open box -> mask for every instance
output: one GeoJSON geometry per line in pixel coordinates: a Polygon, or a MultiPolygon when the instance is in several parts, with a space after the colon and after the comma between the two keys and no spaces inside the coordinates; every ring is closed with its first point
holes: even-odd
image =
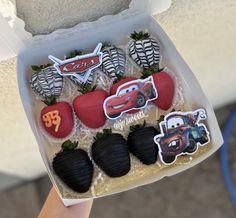
{"type": "Polygon", "coordinates": [[[50,37],[22,38],[11,29],[5,20],[0,19],[0,24],[5,33],[8,32],[10,36],[1,35],[1,59],[5,59],[17,55],[17,70],[19,90],[24,108],[31,127],[37,140],[41,154],[51,180],[57,190],[65,205],[70,205],[78,203],[92,197],[95,198],[127,190],[159,180],[164,177],[173,175],[191,167],[204,160],[212,154],[224,143],[213,110],[206,98],[192,72],[180,56],[171,41],[151,14],[159,13],[168,8],[171,1],[163,0],[156,1],[152,0],[147,1],[141,0],[133,0],[130,5],[130,8],[117,15],[111,16],[106,16],[96,21],[88,23],[84,23],[67,30],[63,33],[58,32],[52,33],[50,37]],[[48,55],[53,55],[57,57],[61,57],[70,51],[76,49],[84,50],[88,49],[92,50],[99,42],[108,41],[115,43],[120,42],[134,30],[148,30],[153,36],[159,40],[162,50],[162,63],[170,69],[179,78],[181,78],[181,87],[185,101],[189,104],[185,107],[192,109],[205,108],[207,116],[207,126],[210,133],[211,142],[207,148],[198,152],[191,161],[184,162],[173,166],[165,166],[156,171],[152,169],[153,173],[132,181],[99,194],[80,195],[72,192],[60,183],[53,172],[51,161],[52,157],[57,151],[50,146],[41,131],[38,121],[38,115],[37,102],[29,86],[29,80],[31,73],[30,66],[34,64],[43,64],[48,63],[48,55]],[[24,45],[26,41],[30,41],[29,46],[24,45]],[[197,93],[193,93],[196,89],[197,93]]]}

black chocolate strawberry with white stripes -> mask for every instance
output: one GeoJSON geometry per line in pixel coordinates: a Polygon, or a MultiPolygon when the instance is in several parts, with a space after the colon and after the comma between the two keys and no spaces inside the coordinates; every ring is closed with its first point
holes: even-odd
{"type": "Polygon", "coordinates": [[[104,73],[109,77],[113,79],[116,79],[123,76],[125,72],[126,56],[123,50],[113,45],[111,45],[108,43],[104,43],[102,51],[103,53],[102,63],[101,68],[104,73]]]}
{"type": "Polygon", "coordinates": [[[39,95],[44,99],[55,97],[59,97],[61,94],[63,86],[63,76],[59,75],[56,69],[48,64],[49,65],[33,66],[32,65],[32,70],[35,71],[31,77],[30,81],[29,82],[31,87],[35,93],[39,95]]]}
{"type": "Polygon", "coordinates": [[[160,61],[160,46],[158,41],[150,36],[150,34],[142,31],[138,33],[135,31],[130,36],[132,40],[129,45],[129,55],[138,66],[143,69],[149,69],[147,68],[158,66],[160,61]]]}

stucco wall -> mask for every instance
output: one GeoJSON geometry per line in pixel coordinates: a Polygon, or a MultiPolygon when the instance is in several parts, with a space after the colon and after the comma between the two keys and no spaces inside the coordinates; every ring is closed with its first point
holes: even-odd
{"type": "Polygon", "coordinates": [[[16,63],[15,59],[10,59],[12,60],[1,62],[0,65],[0,110],[0,115],[1,119],[0,124],[0,172],[16,175],[23,178],[32,178],[40,175],[45,172],[41,158],[38,151],[36,142],[28,124],[23,109],[18,92],[18,89],[16,81],[16,63]]]}
{"type": "MultiPolygon", "coordinates": [[[[236,49],[236,0],[173,0],[173,4],[169,10],[160,15],[155,16],[165,30],[173,40],[177,48],[190,66],[199,80],[211,102],[216,107],[231,101],[236,100],[235,90],[236,80],[236,57],[234,53],[236,49]]],[[[0,63],[0,105],[1,103],[0,114],[1,119],[0,126],[0,136],[1,140],[0,145],[0,171],[16,174],[22,177],[26,177],[31,178],[44,172],[44,167],[38,151],[36,143],[28,125],[21,105],[16,83],[15,64],[15,59],[0,63]]],[[[83,0],[61,0],[61,6],[57,5],[53,7],[55,0],[17,0],[17,11],[20,16],[25,19],[28,30],[35,34],[49,32],[59,27],[71,27],[79,21],[88,19],[84,9],[89,9],[89,19],[95,18],[99,15],[104,14],[116,13],[122,8],[128,7],[128,0],[91,0],[89,5],[83,5],[83,0]]]]}
{"type": "Polygon", "coordinates": [[[172,39],[177,48],[197,77],[201,85],[212,104],[216,107],[219,107],[229,102],[236,100],[236,92],[234,87],[236,86],[236,53],[235,55],[236,47],[236,0],[231,0],[172,0],[173,4],[169,10],[157,16],[156,17],[164,29],[172,39]]]}
{"type": "Polygon", "coordinates": [[[71,27],[79,23],[79,22],[92,21],[102,16],[102,15],[115,14],[123,10],[129,6],[130,0],[91,0],[87,1],[83,0],[66,0],[58,1],[54,0],[50,1],[46,0],[38,0],[34,1],[30,0],[17,0],[16,3],[18,16],[26,21],[26,30],[31,32],[34,34],[46,34],[55,30],[59,28],[66,28],[71,27]]]}

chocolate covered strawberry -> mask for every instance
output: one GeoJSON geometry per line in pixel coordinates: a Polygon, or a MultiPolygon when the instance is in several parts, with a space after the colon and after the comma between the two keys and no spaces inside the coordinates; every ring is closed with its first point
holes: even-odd
{"type": "Polygon", "coordinates": [[[152,76],[158,94],[158,98],[156,100],[152,101],[157,107],[163,110],[167,110],[171,108],[173,101],[175,93],[175,83],[172,77],[166,72],[162,69],[158,69],[158,67],[156,68],[150,68],[146,70],[143,71],[143,75],[142,78],[146,78],[150,76],[152,76]]]}
{"type": "Polygon", "coordinates": [[[129,55],[138,66],[143,69],[147,69],[151,67],[158,66],[160,61],[160,46],[158,41],[150,36],[150,34],[142,31],[137,33],[136,30],[135,32],[130,35],[132,36],[130,36],[132,40],[129,44],[129,55]]]}
{"type": "Polygon", "coordinates": [[[36,93],[42,97],[43,99],[55,97],[59,97],[61,94],[63,86],[63,76],[59,75],[56,69],[48,64],[49,65],[33,66],[32,65],[32,69],[34,72],[29,82],[31,87],[35,93],[36,93]]]}
{"type": "Polygon", "coordinates": [[[42,125],[48,134],[56,138],[64,138],[68,136],[69,136],[73,129],[74,125],[74,121],[72,109],[68,102],[56,102],[54,97],[50,102],[49,99],[46,101],[44,101],[48,106],[42,109],[40,117],[41,117],[41,119],[42,125]]]}
{"type": "Polygon", "coordinates": [[[155,135],[157,134],[157,130],[153,127],[146,127],[146,123],[144,120],[144,123],[133,126],[130,127],[131,132],[129,133],[127,143],[129,147],[130,152],[139,159],[142,163],[146,165],[150,165],[156,163],[158,155],[158,146],[155,144],[154,139],[155,135]]]}
{"type": "Polygon", "coordinates": [[[69,140],[62,144],[62,150],[58,153],[56,155],[53,160],[52,164],[54,171],[59,178],[69,187],[73,190],[80,193],[84,193],[88,191],[91,185],[94,171],[93,165],[86,151],[85,151],[81,149],[76,149],[77,145],[78,147],[78,142],[73,142],[73,143],[69,140]]]}
{"type": "Polygon", "coordinates": [[[107,76],[113,79],[116,79],[124,75],[125,72],[126,56],[123,50],[115,46],[108,43],[104,43],[102,51],[103,52],[102,63],[101,67],[102,71],[106,73],[107,76]]]}
{"type": "Polygon", "coordinates": [[[95,141],[92,145],[91,150],[92,158],[99,168],[100,167],[108,176],[113,177],[120,177],[126,175],[130,170],[130,158],[129,154],[128,147],[125,140],[122,135],[113,133],[108,129],[109,130],[104,130],[103,133],[98,133],[96,137],[95,136],[95,141]]]}
{"type": "Polygon", "coordinates": [[[107,92],[103,90],[99,89],[96,90],[96,87],[85,86],[83,90],[81,90],[82,94],[76,97],[73,102],[73,107],[76,114],[80,121],[86,126],[93,129],[101,127],[105,124],[106,120],[106,117],[104,113],[103,107],[103,103],[108,96],[107,92]]]}

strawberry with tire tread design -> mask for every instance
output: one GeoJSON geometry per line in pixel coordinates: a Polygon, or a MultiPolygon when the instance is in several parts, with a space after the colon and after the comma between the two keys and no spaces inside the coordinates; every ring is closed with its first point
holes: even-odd
{"type": "Polygon", "coordinates": [[[105,72],[106,75],[112,79],[116,79],[121,77],[124,76],[125,72],[126,56],[123,50],[113,45],[110,45],[109,43],[105,43],[102,50],[103,54],[102,63],[101,68],[103,72],[105,72]]]}
{"type": "Polygon", "coordinates": [[[94,168],[92,163],[88,156],[87,152],[81,149],[76,149],[77,145],[78,147],[78,142],[72,142],[70,140],[66,141],[62,144],[62,149],[59,153],[58,152],[54,158],[52,163],[53,169],[57,176],[69,187],[73,190],[79,193],[84,193],[88,191],[92,183],[94,168]]]}
{"type": "Polygon", "coordinates": [[[97,133],[96,137],[95,138],[95,142],[92,144],[91,151],[92,158],[99,168],[101,168],[108,176],[113,178],[120,177],[121,177],[127,174],[130,170],[130,159],[128,147],[126,143],[126,141],[122,135],[114,133],[113,134],[111,130],[108,129],[104,129],[102,133],[97,133]]]}
{"type": "Polygon", "coordinates": [[[145,32],[145,33],[141,31],[142,32],[137,33],[135,30],[135,32],[130,35],[132,36],[130,36],[132,40],[129,45],[129,55],[134,62],[142,69],[148,69],[151,67],[158,66],[160,61],[160,46],[158,41],[151,37],[150,37],[149,33],[145,32]]]}
{"type": "Polygon", "coordinates": [[[42,97],[43,99],[55,97],[59,97],[61,94],[63,86],[63,76],[59,75],[56,69],[48,64],[49,65],[33,66],[32,65],[32,70],[35,71],[31,77],[29,82],[31,87],[35,93],[42,97]]]}

